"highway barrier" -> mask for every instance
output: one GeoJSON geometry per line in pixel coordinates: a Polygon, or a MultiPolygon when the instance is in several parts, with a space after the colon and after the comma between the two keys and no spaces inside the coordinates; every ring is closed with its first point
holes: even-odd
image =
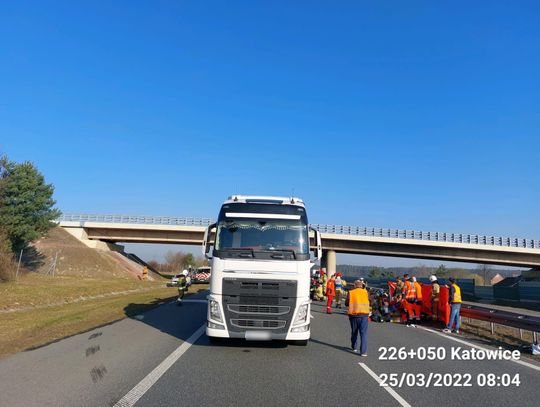
{"type": "Polygon", "coordinates": [[[540,332],[540,317],[533,316],[519,313],[500,310],[476,305],[462,304],[460,316],[489,322],[496,324],[503,325],[529,331],[535,333],[540,332]]]}

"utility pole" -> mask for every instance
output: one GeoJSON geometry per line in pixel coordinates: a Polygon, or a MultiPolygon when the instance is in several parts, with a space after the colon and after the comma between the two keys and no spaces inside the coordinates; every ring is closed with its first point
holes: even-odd
{"type": "Polygon", "coordinates": [[[22,248],[19,256],[17,268],[16,273],[16,281],[18,281],[18,276],[20,268],[23,252],[24,248],[23,250],[22,248]]]}

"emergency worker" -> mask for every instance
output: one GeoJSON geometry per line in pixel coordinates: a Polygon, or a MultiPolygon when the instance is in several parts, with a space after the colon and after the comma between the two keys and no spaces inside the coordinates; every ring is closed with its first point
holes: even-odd
{"type": "Polygon", "coordinates": [[[451,333],[459,334],[460,320],[460,311],[462,300],[461,295],[461,291],[460,287],[456,284],[455,279],[451,277],[448,284],[449,288],[449,303],[451,307],[450,319],[448,324],[442,332],[448,333],[453,332],[451,333]],[[455,327],[453,327],[455,321],[455,327]]]}
{"type": "Polygon", "coordinates": [[[353,352],[358,353],[359,351],[357,345],[358,336],[360,336],[360,352],[361,356],[367,356],[368,324],[368,320],[371,308],[370,305],[368,291],[364,288],[364,284],[359,280],[357,280],[353,283],[355,288],[349,291],[347,296],[345,305],[348,307],[348,313],[351,329],[351,348],[353,352]]]}
{"type": "Polygon", "coordinates": [[[335,277],[333,274],[328,280],[326,285],[326,289],[327,303],[326,312],[327,314],[331,314],[331,307],[335,294],[335,277]]]}
{"type": "Polygon", "coordinates": [[[421,319],[421,313],[423,302],[423,298],[422,287],[420,283],[418,283],[416,277],[413,276],[412,279],[415,289],[417,298],[414,307],[415,314],[415,318],[417,323],[420,323],[421,319]]]}
{"type": "Polygon", "coordinates": [[[414,316],[414,306],[416,302],[417,298],[416,288],[413,282],[409,277],[407,273],[404,276],[404,286],[403,290],[404,296],[404,300],[403,304],[406,312],[407,318],[407,326],[411,327],[415,327],[413,322],[414,316]]]}
{"type": "Polygon", "coordinates": [[[429,279],[432,285],[431,297],[432,319],[435,321],[439,319],[439,302],[440,290],[440,286],[438,283],[437,277],[434,275],[430,275],[429,279]]]}
{"type": "Polygon", "coordinates": [[[322,284],[318,283],[315,291],[315,300],[319,301],[323,301],[324,299],[324,295],[323,288],[322,284]]]}
{"type": "MultiPolygon", "coordinates": [[[[326,291],[327,278],[325,270],[324,268],[320,270],[320,274],[319,281],[322,286],[323,292],[323,293],[326,293],[326,291]]],[[[325,295],[327,294],[323,294],[325,295]]]]}
{"type": "Polygon", "coordinates": [[[398,276],[396,279],[396,286],[394,294],[396,296],[400,294],[402,294],[403,290],[404,284],[403,280],[398,276]]]}
{"type": "Polygon", "coordinates": [[[178,292],[177,305],[182,305],[182,300],[185,294],[188,290],[188,283],[187,279],[188,275],[188,271],[187,270],[183,270],[183,271],[179,277],[178,282],[178,292]]]}
{"type": "Polygon", "coordinates": [[[342,276],[340,272],[336,273],[335,286],[335,290],[336,308],[341,308],[341,303],[345,285],[346,287],[346,283],[342,276]]]}

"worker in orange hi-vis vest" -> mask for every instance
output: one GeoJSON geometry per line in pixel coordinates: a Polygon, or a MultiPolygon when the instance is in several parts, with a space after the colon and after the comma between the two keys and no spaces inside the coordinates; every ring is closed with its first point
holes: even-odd
{"type": "Polygon", "coordinates": [[[407,314],[407,326],[411,327],[415,327],[413,322],[414,316],[414,305],[416,304],[417,298],[416,288],[411,278],[409,278],[408,274],[404,274],[404,302],[403,304],[407,314]]]}
{"type": "Polygon", "coordinates": [[[348,307],[348,313],[351,329],[351,348],[353,352],[358,353],[357,343],[358,335],[360,336],[360,350],[361,356],[367,356],[367,346],[368,320],[371,310],[368,293],[363,282],[357,279],[354,283],[355,288],[349,291],[347,297],[345,305],[348,307]]]}
{"type": "Polygon", "coordinates": [[[335,275],[332,275],[328,280],[326,286],[327,305],[326,312],[327,314],[331,314],[331,306],[334,298],[335,292],[335,275]]]}
{"type": "Polygon", "coordinates": [[[423,300],[422,287],[420,283],[418,283],[416,277],[412,276],[412,281],[414,285],[417,297],[413,308],[415,312],[415,317],[416,323],[420,323],[421,319],[421,313],[423,302],[423,300]]]}
{"type": "Polygon", "coordinates": [[[143,280],[146,280],[148,275],[148,267],[146,266],[144,266],[142,272],[142,276],[143,280]]]}

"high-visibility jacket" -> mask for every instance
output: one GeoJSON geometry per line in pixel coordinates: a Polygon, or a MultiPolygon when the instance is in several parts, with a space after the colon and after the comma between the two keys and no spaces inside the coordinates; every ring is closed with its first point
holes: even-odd
{"type": "Polygon", "coordinates": [[[453,283],[452,286],[454,290],[453,294],[453,298],[451,299],[451,303],[461,303],[462,301],[461,296],[461,292],[460,288],[457,284],[453,283]]]}
{"type": "Polygon", "coordinates": [[[418,300],[422,300],[423,297],[422,292],[422,287],[420,283],[416,282],[413,283],[416,291],[417,299],[418,300]]]}
{"type": "Polygon", "coordinates": [[[335,284],[333,279],[329,279],[327,282],[326,287],[326,295],[329,296],[334,296],[335,294],[335,284]]]}
{"type": "Polygon", "coordinates": [[[362,288],[356,288],[349,291],[349,296],[348,315],[369,315],[370,311],[370,305],[367,290],[362,288]]]}
{"type": "Polygon", "coordinates": [[[318,299],[322,299],[324,295],[323,290],[323,289],[322,285],[318,285],[315,292],[317,294],[315,294],[318,299]]]}
{"type": "Polygon", "coordinates": [[[406,280],[404,286],[406,290],[405,297],[405,299],[409,299],[416,300],[417,296],[416,289],[415,285],[410,281],[406,280]]]}

